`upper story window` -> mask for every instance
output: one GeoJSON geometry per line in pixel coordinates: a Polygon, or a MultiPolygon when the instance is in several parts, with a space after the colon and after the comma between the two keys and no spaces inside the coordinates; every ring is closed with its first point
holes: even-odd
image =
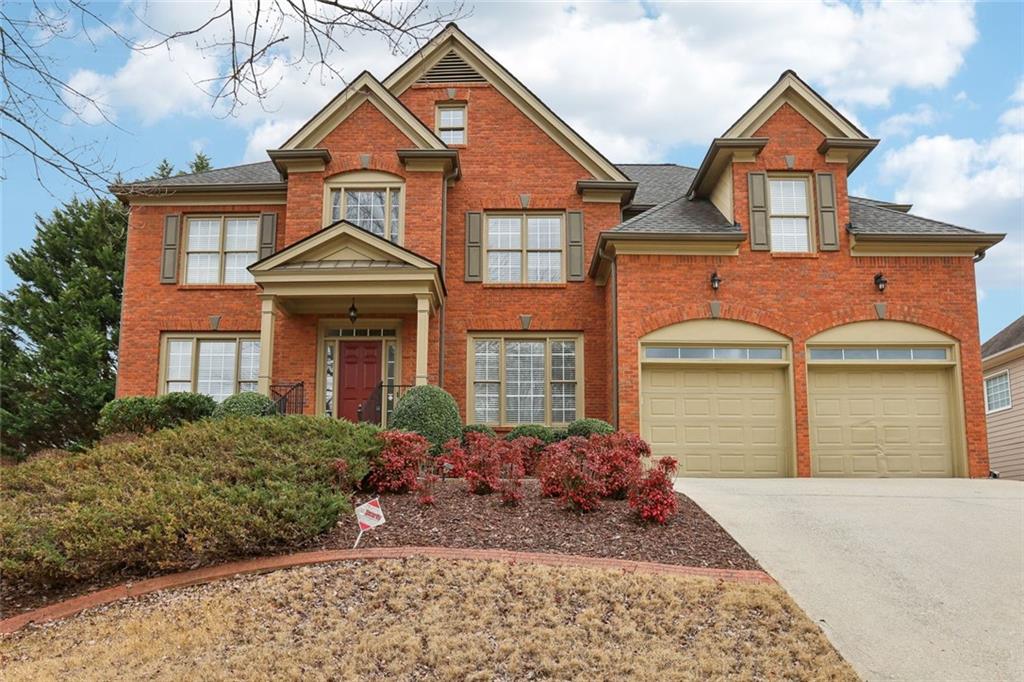
{"type": "Polygon", "coordinates": [[[487,215],[485,240],[487,281],[503,283],[543,283],[564,281],[564,223],[562,215],[510,214],[487,215]]]}
{"type": "Polygon", "coordinates": [[[807,178],[787,177],[769,178],[769,230],[772,252],[807,252],[811,251],[809,184],[807,178]]]}
{"type": "Polygon", "coordinates": [[[1012,404],[1008,370],[985,378],[985,400],[986,412],[990,413],[1010,408],[1012,404]]]}
{"type": "Polygon", "coordinates": [[[437,129],[438,135],[443,142],[450,145],[466,145],[466,107],[463,103],[457,105],[440,105],[437,110],[437,129]]]}
{"type": "Polygon", "coordinates": [[[357,171],[330,179],[326,185],[325,223],[329,224],[343,219],[394,243],[401,243],[403,236],[403,224],[404,208],[401,178],[374,171],[357,171]]]}
{"type": "Polygon", "coordinates": [[[247,267],[258,259],[259,245],[259,220],[257,216],[212,216],[187,218],[186,231],[185,284],[248,284],[253,282],[253,278],[247,267]]]}

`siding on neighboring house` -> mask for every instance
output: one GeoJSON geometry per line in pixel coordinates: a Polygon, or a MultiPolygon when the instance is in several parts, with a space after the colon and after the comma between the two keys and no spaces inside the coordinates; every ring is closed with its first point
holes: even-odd
{"type": "Polygon", "coordinates": [[[993,366],[985,371],[986,378],[1008,370],[1011,396],[1011,408],[987,414],[987,426],[989,442],[990,469],[999,472],[1001,478],[1020,480],[1024,480],[1024,355],[1004,364],[993,366]]]}

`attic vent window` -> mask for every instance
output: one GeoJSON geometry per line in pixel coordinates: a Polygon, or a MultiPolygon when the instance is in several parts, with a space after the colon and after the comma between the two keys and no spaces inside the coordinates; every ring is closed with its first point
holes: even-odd
{"type": "Polygon", "coordinates": [[[485,82],[484,78],[453,50],[449,52],[443,57],[416,82],[420,83],[485,82]]]}

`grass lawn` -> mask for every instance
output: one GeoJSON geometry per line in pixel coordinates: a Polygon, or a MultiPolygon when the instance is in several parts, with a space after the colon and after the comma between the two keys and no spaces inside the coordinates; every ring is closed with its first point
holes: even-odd
{"type": "Polygon", "coordinates": [[[562,679],[808,679],[853,680],[857,677],[817,628],[778,586],[721,582],[708,579],[632,574],[594,569],[414,559],[320,565],[218,582],[110,605],[65,621],[21,631],[0,642],[0,663],[6,681],[49,679],[377,679],[520,679],[534,677],[562,679]]]}

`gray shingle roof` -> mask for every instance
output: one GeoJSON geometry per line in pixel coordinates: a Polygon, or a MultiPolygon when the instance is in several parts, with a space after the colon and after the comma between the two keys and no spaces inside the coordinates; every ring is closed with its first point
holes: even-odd
{"type": "Polygon", "coordinates": [[[725,218],[709,200],[689,200],[684,196],[678,196],[619,224],[610,232],[637,232],[675,234],[702,234],[713,233],[718,234],[743,233],[740,229],[725,218]]]}
{"type": "Polygon", "coordinates": [[[850,196],[849,199],[875,206],[897,210],[905,213],[911,209],[911,204],[902,204],[863,197],[850,196]]]}
{"type": "Polygon", "coordinates": [[[617,164],[618,168],[632,180],[639,183],[636,194],[633,200],[633,205],[652,206],[677,198],[686,192],[696,173],[696,169],[674,164],[617,164]]]}
{"type": "Polygon", "coordinates": [[[160,179],[142,180],[131,184],[135,186],[162,187],[187,187],[248,184],[266,184],[270,185],[279,184],[283,182],[279,172],[271,161],[254,163],[215,169],[200,173],[183,175],[160,179]]]}
{"type": "Polygon", "coordinates": [[[873,201],[850,197],[850,231],[856,234],[961,235],[982,234],[977,231],[934,220],[923,218],[879,205],[873,201]]]}
{"type": "Polygon", "coordinates": [[[1024,316],[1021,316],[982,345],[981,350],[981,354],[983,358],[989,357],[1013,347],[1024,344],[1024,316]]]}

